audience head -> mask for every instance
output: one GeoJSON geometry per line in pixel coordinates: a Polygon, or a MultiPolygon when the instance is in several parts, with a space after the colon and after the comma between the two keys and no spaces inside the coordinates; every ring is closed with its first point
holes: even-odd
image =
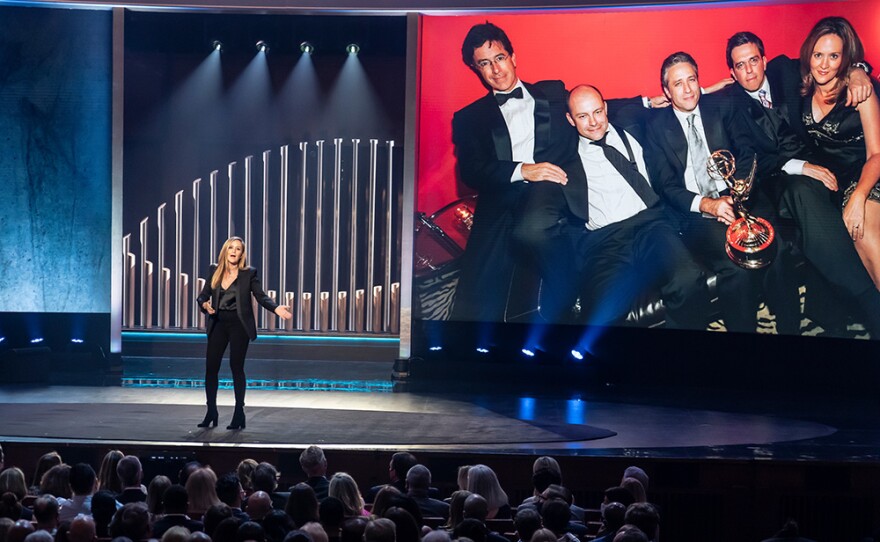
{"type": "Polygon", "coordinates": [[[329,496],[319,503],[319,521],[329,535],[336,535],[340,530],[345,517],[345,505],[337,498],[329,496]]]}
{"type": "Polygon", "coordinates": [[[431,473],[428,468],[421,464],[417,464],[410,468],[406,475],[406,486],[409,493],[414,494],[427,494],[431,483],[431,473]]]}
{"type": "Polygon", "coordinates": [[[488,515],[489,509],[487,501],[482,495],[473,493],[465,498],[463,509],[463,519],[475,519],[481,522],[485,521],[488,515]]]}
{"type": "Polygon", "coordinates": [[[625,521],[626,506],[618,502],[607,503],[602,505],[601,512],[605,532],[616,532],[620,527],[624,525],[625,521]]]}
{"type": "Polygon", "coordinates": [[[202,517],[205,532],[212,537],[215,530],[221,522],[229,518],[234,518],[232,509],[227,504],[220,503],[209,508],[202,517]]]}
{"type": "Polygon", "coordinates": [[[406,510],[400,507],[392,507],[386,511],[384,517],[391,520],[395,525],[396,542],[419,542],[421,535],[420,527],[413,516],[406,510]]]}
{"type": "Polygon", "coordinates": [[[542,492],[541,497],[543,501],[558,499],[562,500],[570,506],[573,504],[573,496],[571,490],[561,485],[551,484],[542,492]]]}
{"type": "Polygon", "coordinates": [[[189,497],[187,489],[180,485],[171,485],[162,493],[162,507],[166,514],[185,514],[189,508],[189,497]]]}
{"type": "Polygon", "coordinates": [[[243,494],[243,489],[237,475],[233,473],[228,473],[219,477],[216,483],[215,489],[219,500],[233,508],[240,508],[243,494]]]}
{"type": "Polygon", "coordinates": [[[164,510],[163,505],[163,498],[165,491],[172,486],[171,481],[167,476],[161,475],[156,475],[150,482],[147,492],[147,498],[146,503],[151,514],[156,515],[162,514],[164,510]]]}
{"type": "Polygon", "coordinates": [[[0,517],[0,541],[5,541],[7,536],[8,530],[14,525],[14,521],[12,519],[5,517],[0,517]]]}
{"type": "Polygon", "coordinates": [[[347,518],[342,524],[340,536],[340,542],[362,542],[365,528],[368,522],[367,517],[353,517],[351,518],[347,518]]]}
{"type": "Polygon", "coordinates": [[[44,530],[36,530],[25,537],[24,542],[54,542],[54,536],[48,532],[44,530]]]}
{"type": "Polygon", "coordinates": [[[138,457],[131,455],[127,455],[120,459],[116,466],[116,471],[120,482],[123,488],[130,487],[140,486],[142,481],[143,475],[142,465],[138,457]]]}
{"type": "Polygon", "coordinates": [[[422,542],[451,542],[451,537],[448,531],[444,529],[437,529],[429,532],[422,537],[422,542]]]}
{"type": "Polygon", "coordinates": [[[534,472],[532,478],[534,491],[535,495],[538,495],[545,491],[549,486],[561,484],[562,479],[558,472],[550,468],[543,467],[534,472]]]}
{"type": "Polygon", "coordinates": [[[52,451],[41,456],[37,463],[31,485],[34,487],[39,487],[43,476],[48,470],[57,465],[62,464],[62,459],[59,453],[55,451],[52,451]]]}
{"type": "Polygon", "coordinates": [[[126,504],[116,512],[110,526],[110,535],[113,537],[124,536],[129,538],[134,541],[144,540],[150,538],[151,528],[149,511],[144,503],[136,502],[126,504]]]}
{"type": "Polygon", "coordinates": [[[264,491],[260,491],[258,490],[248,498],[246,511],[251,518],[255,520],[259,520],[265,517],[273,508],[272,501],[270,495],[264,491]]]}
{"type": "Polygon", "coordinates": [[[642,485],[645,491],[647,491],[649,487],[649,478],[646,472],[641,468],[637,466],[629,466],[624,471],[622,479],[630,478],[634,478],[639,481],[642,485]]]}
{"type": "Polygon", "coordinates": [[[329,538],[327,533],[320,523],[314,522],[310,522],[303,526],[301,530],[311,537],[314,542],[328,542],[329,538]]]}
{"type": "Polygon", "coordinates": [[[389,465],[389,477],[392,482],[404,479],[410,469],[418,463],[414,455],[408,452],[398,452],[393,454],[389,465]]]}
{"type": "Polygon", "coordinates": [[[106,489],[116,494],[122,491],[123,486],[117,472],[118,463],[125,455],[119,450],[110,450],[103,457],[98,473],[98,489],[106,489]]]}
{"type": "Polygon", "coordinates": [[[471,466],[469,465],[463,465],[458,467],[457,474],[457,485],[459,490],[467,490],[468,473],[471,466]]]}
{"type": "Polygon", "coordinates": [[[188,479],[191,474],[197,470],[198,470],[204,467],[200,462],[196,461],[190,461],[185,464],[181,469],[178,474],[178,484],[185,486],[188,479]]]}
{"type": "Polygon", "coordinates": [[[109,526],[116,512],[116,503],[115,496],[110,490],[102,489],[94,494],[91,501],[91,511],[95,523],[95,527],[99,537],[107,537],[109,532],[109,526]]]}
{"type": "Polygon", "coordinates": [[[483,496],[486,500],[490,511],[497,510],[508,503],[508,496],[501,487],[496,475],[494,471],[486,465],[479,464],[472,467],[468,473],[468,491],[483,496]]]}
{"type": "Polygon", "coordinates": [[[520,541],[525,542],[530,540],[535,532],[543,526],[541,516],[535,508],[531,506],[521,506],[518,510],[513,520],[516,531],[520,541]]]}
{"type": "Polygon", "coordinates": [[[248,458],[241,461],[237,466],[236,473],[245,492],[248,496],[254,492],[252,477],[255,470],[258,464],[255,460],[248,458]]]}
{"type": "Polygon", "coordinates": [[[8,529],[6,537],[6,542],[23,542],[27,536],[35,531],[33,524],[27,520],[20,519],[14,522],[14,524],[8,529]]]}
{"type": "Polygon", "coordinates": [[[613,539],[613,542],[649,542],[648,538],[638,527],[631,525],[623,525],[618,531],[613,539]]]}
{"type": "Polygon", "coordinates": [[[265,531],[262,525],[253,521],[247,521],[240,524],[237,531],[237,538],[238,542],[245,542],[250,541],[261,542],[265,542],[265,531]]]}
{"type": "Polygon", "coordinates": [[[645,490],[642,484],[635,478],[624,478],[621,483],[621,486],[630,491],[633,497],[633,502],[646,502],[647,498],[645,490]]]}
{"type": "Polygon", "coordinates": [[[59,498],[70,498],[72,495],[72,491],[69,483],[71,468],[68,464],[62,464],[50,468],[43,476],[40,482],[40,494],[47,494],[59,498]]]}
{"type": "Polygon", "coordinates": [[[27,494],[27,487],[24,474],[18,467],[11,467],[0,472],[0,494],[8,492],[14,494],[17,500],[22,500],[27,494]]]}
{"type": "Polygon", "coordinates": [[[325,476],[327,468],[327,461],[323,451],[320,447],[313,445],[305,449],[300,455],[299,459],[302,470],[309,477],[316,477],[325,476]]]}
{"type": "Polygon", "coordinates": [[[653,504],[645,502],[637,502],[630,505],[627,509],[624,520],[626,524],[633,525],[637,527],[646,535],[649,540],[654,540],[657,538],[660,519],[658,510],[653,504]]]}
{"type": "Polygon", "coordinates": [[[187,542],[212,542],[211,537],[206,533],[202,531],[193,531],[187,538],[187,542]]]}
{"type": "Polygon", "coordinates": [[[161,542],[187,542],[191,534],[191,532],[185,526],[173,526],[165,531],[161,538],[161,542]]]}
{"type": "Polygon", "coordinates": [[[277,489],[279,473],[272,463],[264,462],[260,462],[256,468],[252,476],[252,483],[255,491],[262,491],[271,494],[277,489]]]}
{"type": "Polygon", "coordinates": [[[318,502],[313,488],[304,482],[296,484],[291,490],[285,509],[288,515],[290,516],[297,528],[309,522],[318,521],[318,502]]]}
{"type": "Polygon", "coordinates": [[[557,536],[550,530],[546,528],[542,528],[535,531],[530,541],[531,542],[553,542],[557,540],[557,536]]]}
{"type": "Polygon", "coordinates": [[[33,505],[33,512],[34,518],[40,528],[47,528],[50,530],[54,529],[57,525],[59,513],[59,507],[57,499],[52,496],[46,495],[42,495],[36,499],[33,505]]]}
{"type": "Polygon", "coordinates": [[[464,519],[464,506],[467,498],[473,494],[466,490],[454,491],[451,496],[449,504],[449,521],[447,525],[452,528],[464,519]]]}
{"type": "Polygon", "coordinates": [[[676,52],[664,59],[661,68],[661,80],[663,91],[675,110],[682,112],[690,112],[697,108],[701,92],[700,88],[697,63],[692,56],[685,52],[676,52]]]}
{"type": "Polygon", "coordinates": [[[263,518],[261,523],[265,532],[265,538],[270,542],[282,542],[287,533],[294,529],[295,526],[290,516],[285,512],[281,510],[273,510],[263,518]]]}
{"type": "Polygon", "coordinates": [[[852,64],[864,61],[864,48],[855,30],[847,19],[833,16],[824,18],[817,22],[804,41],[800,50],[800,67],[804,94],[810,97],[818,84],[833,92],[832,102],[840,97],[845,97],[846,92],[840,93],[841,89],[845,89],[847,72],[852,64]]]}
{"type": "Polygon", "coordinates": [[[91,465],[84,463],[79,463],[71,467],[69,482],[73,495],[82,495],[80,496],[90,495],[95,491],[97,478],[96,474],[91,465]]]}
{"type": "Polygon", "coordinates": [[[362,514],[364,509],[364,501],[360,493],[356,482],[349,474],[342,472],[338,472],[332,476],[329,482],[328,496],[337,498],[341,501],[344,507],[344,515],[347,517],[357,516],[362,514]]]}
{"type": "Polygon", "coordinates": [[[68,542],[93,542],[97,537],[96,524],[92,517],[82,514],[75,517],[70,523],[67,533],[68,542]]]}
{"type": "Polygon", "coordinates": [[[203,514],[207,509],[216,504],[221,503],[216,493],[216,485],[217,479],[213,470],[209,467],[204,467],[196,470],[189,475],[185,486],[189,499],[189,512],[199,514],[203,514]]]}
{"type": "Polygon", "coordinates": [[[238,529],[242,522],[238,517],[231,516],[219,522],[211,535],[213,542],[238,542],[238,529]]]}
{"type": "Polygon", "coordinates": [[[403,495],[402,492],[395,487],[390,485],[386,485],[377,492],[372,509],[372,514],[378,517],[382,517],[387,509],[395,505],[403,495]]]}
{"type": "Polygon", "coordinates": [[[555,458],[548,456],[541,456],[536,459],[533,464],[533,474],[543,469],[549,469],[555,472],[561,478],[562,474],[560,465],[555,458]]]}
{"type": "Polygon", "coordinates": [[[364,531],[364,542],[395,542],[396,536],[396,526],[392,520],[385,518],[378,518],[368,522],[364,531]]]}
{"type": "Polygon", "coordinates": [[[20,502],[12,492],[4,492],[0,497],[0,517],[7,518],[16,521],[21,519],[22,511],[23,508],[20,502]]]}
{"type": "Polygon", "coordinates": [[[563,535],[567,530],[568,524],[571,516],[570,507],[564,500],[558,499],[551,499],[543,503],[541,510],[541,514],[544,527],[551,530],[559,537],[563,535]]]}
{"type": "Polygon", "coordinates": [[[284,537],[284,542],[313,542],[313,541],[310,535],[304,531],[299,529],[291,531],[284,537]]]}
{"type": "Polygon", "coordinates": [[[613,502],[617,502],[622,504],[626,507],[635,502],[632,494],[628,489],[618,486],[605,489],[603,505],[613,502]]]}
{"type": "Polygon", "coordinates": [[[453,538],[458,539],[464,537],[476,542],[486,542],[488,530],[483,522],[474,518],[466,518],[453,528],[453,538]]]}

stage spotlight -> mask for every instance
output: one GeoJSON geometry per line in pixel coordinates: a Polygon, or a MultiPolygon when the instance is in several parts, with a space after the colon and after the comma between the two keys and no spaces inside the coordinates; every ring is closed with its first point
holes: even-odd
{"type": "Polygon", "coordinates": [[[347,45],[345,49],[348,54],[351,55],[356,55],[358,54],[360,50],[360,46],[359,45],[355,43],[350,43],[352,44],[347,45]]]}
{"type": "Polygon", "coordinates": [[[483,347],[479,347],[475,349],[478,353],[482,353],[484,354],[489,352],[489,349],[483,347]]]}
{"type": "Polygon", "coordinates": [[[533,350],[526,348],[524,348],[521,350],[524,355],[528,357],[533,357],[535,356],[535,352],[533,350]]]}
{"type": "Polygon", "coordinates": [[[571,356],[575,359],[579,361],[583,360],[585,358],[584,357],[583,353],[576,349],[572,349],[571,352],[571,356]]]}
{"type": "Polygon", "coordinates": [[[40,337],[32,339],[30,341],[31,344],[35,344],[42,343],[44,340],[44,338],[40,337]]]}
{"type": "Polygon", "coordinates": [[[268,52],[269,48],[269,47],[268,43],[263,40],[259,40],[256,44],[257,51],[260,52],[264,53],[268,52]]]}
{"type": "Polygon", "coordinates": [[[80,344],[84,343],[84,340],[79,338],[72,338],[71,341],[71,343],[80,344]]]}
{"type": "Polygon", "coordinates": [[[443,347],[439,346],[432,346],[428,348],[431,351],[441,351],[443,347]]]}
{"type": "Polygon", "coordinates": [[[0,343],[4,342],[7,339],[4,337],[0,337],[0,343]]]}
{"type": "Polygon", "coordinates": [[[213,50],[218,52],[222,51],[223,45],[221,44],[223,43],[218,40],[214,40],[211,45],[213,50]]]}
{"type": "Polygon", "coordinates": [[[307,41],[305,41],[300,44],[300,48],[301,52],[305,54],[309,54],[309,55],[313,53],[315,49],[314,45],[307,41]]]}

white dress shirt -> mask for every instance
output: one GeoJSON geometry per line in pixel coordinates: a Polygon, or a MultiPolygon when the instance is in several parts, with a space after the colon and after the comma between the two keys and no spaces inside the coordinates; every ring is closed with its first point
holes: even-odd
{"type": "MultiPolygon", "coordinates": [[[[806,161],[792,158],[787,161],[782,168],[785,173],[795,175],[802,175],[804,166],[806,161]]],[[[761,90],[765,91],[767,101],[768,99],[772,105],[773,101],[769,83],[765,75],[762,85],[757,91],[750,91],[746,90],[747,94],[763,106],[759,94],[761,90]]]]}
{"type": "MultiPolygon", "coordinates": [[[[708,156],[712,151],[708,146],[703,125],[699,105],[692,112],[683,112],[673,109],[675,115],[680,124],[687,141],[689,130],[687,118],[692,114],[696,114],[694,125],[701,137],[708,156]]],[[[690,207],[690,211],[700,213],[699,206],[703,197],[700,193],[700,190],[697,182],[695,170],[689,155],[684,176],[685,185],[688,190],[696,194],[690,207]]],[[[729,188],[724,181],[713,179],[716,184],[716,188],[719,193],[729,188]]]]}
{"type": "Polygon", "coordinates": [[[516,88],[522,88],[523,94],[523,99],[510,99],[503,105],[499,107],[506,123],[512,146],[512,160],[518,163],[511,177],[511,182],[524,181],[521,171],[523,163],[534,164],[535,130],[534,114],[535,110],[535,100],[519,79],[511,92],[516,88]]]}
{"type": "MultiPolygon", "coordinates": [[[[587,177],[589,209],[589,219],[586,226],[589,230],[595,230],[631,217],[648,208],[641,198],[605,156],[603,149],[581,135],[579,142],[578,152],[587,177]]],[[[631,146],[638,170],[650,184],[641,146],[632,135],[624,131],[631,146]]],[[[607,144],[616,149],[625,157],[629,157],[625,146],[616,128],[609,124],[606,140],[607,144]]]]}

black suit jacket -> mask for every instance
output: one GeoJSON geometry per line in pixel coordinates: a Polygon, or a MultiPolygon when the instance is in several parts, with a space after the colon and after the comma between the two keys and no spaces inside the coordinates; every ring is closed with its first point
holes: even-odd
{"type": "MultiPolygon", "coordinates": [[[[239,276],[235,283],[237,314],[251,340],[255,340],[257,336],[255,320],[251,296],[262,306],[268,310],[273,311],[279,306],[262,290],[260,278],[255,268],[249,267],[239,270],[239,276]]],[[[198,307],[204,314],[206,311],[201,307],[204,302],[210,299],[215,310],[219,305],[219,288],[211,288],[211,278],[218,265],[212,264],[209,270],[204,287],[197,299],[198,307]]],[[[217,313],[213,315],[207,315],[206,329],[208,336],[212,333],[217,321],[217,313]]]]}
{"type": "Polygon", "coordinates": [[[731,101],[733,107],[742,110],[746,119],[750,138],[758,157],[758,173],[762,178],[779,173],[786,162],[793,158],[810,161],[809,151],[797,131],[802,124],[799,119],[800,111],[800,82],[798,61],[780,55],[769,62],[765,74],[770,87],[773,109],[766,109],[756,100],[750,97],[739,84],[730,85],[718,94],[731,101]]]}
{"type": "MultiPolygon", "coordinates": [[[[461,181],[479,193],[473,224],[464,256],[456,296],[454,314],[456,318],[473,320],[496,321],[503,319],[508,285],[516,261],[511,236],[522,197],[529,185],[524,182],[511,182],[510,178],[518,163],[513,161],[511,139],[501,111],[492,92],[455,113],[453,120],[453,138],[461,181]]],[[[566,119],[567,93],[562,81],[544,81],[533,84],[523,83],[535,101],[535,132],[534,163],[551,162],[563,168],[577,158],[577,133],[566,119]]]]}
{"type": "MultiPolygon", "coordinates": [[[[671,106],[656,112],[648,126],[648,156],[647,163],[653,186],[670,208],[685,216],[690,212],[690,206],[696,194],[686,188],[684,176],[687,167],[688,151],[686,136],[671,106]]],[[[749,132],[742,112],[734,108],[731,101],[715,95],[703,95],[699,102],[701,118],[710,152],[723,149],[731,151],[736,159],[737,170],[736,178],[747,176],[755,153],[749,137],[749,132]]]]}

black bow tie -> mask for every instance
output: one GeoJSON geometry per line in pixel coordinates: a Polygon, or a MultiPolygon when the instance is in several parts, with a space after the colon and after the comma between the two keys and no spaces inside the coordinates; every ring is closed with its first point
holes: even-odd
{"type": "Polygon", "coordinates": [[[508,100],[513,99],[523,99],[524,96],[522,87],[518,87],[509,93],[496,93],[495,98],[499,106],[503,106],[508,100]]]}

